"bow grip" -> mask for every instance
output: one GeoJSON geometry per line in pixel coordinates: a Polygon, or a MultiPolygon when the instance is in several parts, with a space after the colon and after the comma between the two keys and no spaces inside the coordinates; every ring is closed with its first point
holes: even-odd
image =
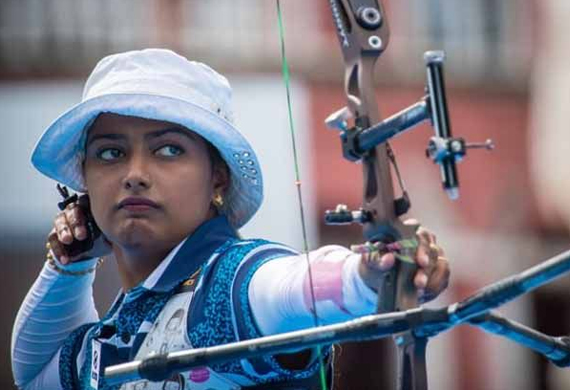
{"type": "MultiPolygon", "coordinates": [[[[386,313],[396,311],[402,311],[414,308],[419,305],[416,286],[415,288],[414,280],[418,267],[416,263],[397,259],[394,267],[381,278],[378,290],[378,313],[386,313]]],[[[408,239],[415,236],[418,225],[402,225],[397,227],[403,239],[408,239]]],[[[417,247],[411,248],[407,247],[400,250],[400,254],[415,260],[415,255],[417,247]]]]}

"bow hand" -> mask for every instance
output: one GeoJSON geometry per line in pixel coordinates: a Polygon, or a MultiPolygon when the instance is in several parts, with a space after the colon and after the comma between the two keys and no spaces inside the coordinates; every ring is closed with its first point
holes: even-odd
{"type": "MultiPolygon", "coordinates": [[[[361,258],[359,266],[359,273],[366,285],[375,291],[384,275],[394,267],[397,261],[413,262],[417,267],[413,280],[420,302],[426,302],[436,298],[442,292],[446,289],[449,283],[450,274],[449,263],[442,248],[437,245],[436,235],[420,225],[416,231],[415,240],[407,240],[389,244],[378,243],[358,245],[351,248],[354,252],[361,254],[361,258]],[[409,250],[411,245],[416,246],[414,251],[412,247],[412,256],[409,257],[403,254],[405,250],[409,250]]],[[[407,220],[405,224],[418,224],[413,220],[407,220]]]]}

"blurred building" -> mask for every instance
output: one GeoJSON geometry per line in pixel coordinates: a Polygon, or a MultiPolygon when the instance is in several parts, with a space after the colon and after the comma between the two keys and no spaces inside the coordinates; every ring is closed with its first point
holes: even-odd
{"type": "MultiPolygon", "coordinates": [[[[92,68],[93,63],[106,54],[151,46],[168,47],[196,58],[207,58],[214,67],[229,71],[245,72],[276,71],[280,70],[280,55],[274,2],[257,0],[212,0],[207,2],[175,0],[125,0],[118,3],[111,0],[55,0],[47,2],[39,0],[5,0],[0,7],[0,63],[3,78],[82,76],[92,68]]],[[[533,0],[515,1],[473,0],[465,4],[449,0],[404,0],[396,2],[386,1],[392,33],[391,46],[382,62],[383,80],[402,83],[422,83],[421,66],[421,52],[434,48],[443,49],[449,54],[449,74],[455,82],[463,85],[498,84],[509,89],[523,90],[527,84],[537,20],[533,0]]],[[[286,23],[288,56],[296,72],[309,80],[324,80],[337,83],[341,69],[336,41],[326,2],[307,2],[283,1],[286,23]]]]}
{"type": "MultiPolygon", "coordinates": [[[[460,164],[461,198],[456,202],[449,201],[441,190],[438,169],[425,158],[424,151],[432,131],[429,125],[423,125],[393,142],[412,201],[412,213],[435,232],[453,262],[451,287],[435,304],[449,303],[463,298],[485,284],[519,271],[566,248],[569,239],[566,225],[561,213],[538,204],[529,142],[540,134],[540,124],[530,127],[536,78],[536,56],[550,35],[544,34],[555,12],[544,12],[544,2],[533,0],[429,0],[385,0],[392,35],[389,47],[379,63],[377,74],[379,106],[384,117],[416,102],[424,94],[425,74],[422,55],[428,49],[445,49],[448,97],[454,134],[475,142],[493,138],[497,146],[493,153],[473,152],[460,164]]],[[[55,209],[56,194],[47,190],[49,181],[42,179],[27,165],[27,158],[38,135],[55,116],[80,98],[81,84],[99,58],[110,53],[147,47],[166,47],[208,64],[228,75],[236,89],[238,121],[250,130],[273,173],[274,150],[290,153],[287,136],[272,137],[279,131],[286,132],[285,100],[280,77],[281,64],[275,2],[264,0],[120,0],[1,0],[0,5],[0,111],[8,146],[0,161],[2,177],[6,178],[0,193],[0,254],[7,273],[5,313],[1,325],[0,388],[10,388],[8,337],[17,308],[38,271],[43,255],[43,241],[55,209]]],[[[328,243],[350,244],[361,241],[359,228],[326,227],[320,223],[323,210],[341,203],[359,207],[362,184],[360,166],[342,161],[337,135],[323,126],[323,118],[344,105],[342,60],[327,2],[282,0],[287,55],[295,81],[293,107],[302,145],[304,190],[309,194],[312,248],[328,243]]],[[[433,388],[448,390],[560,389],[568,387],[567,379],[538,356],[511,343],[464,326],[430,342],[427,371],[433,388]]],[[[566,280],[505,307],[502,313],[550,334],[566,334],[570,328],[566,280]]],[[[266,207],[245,233],[266,235],[301,247],[298,222],[286,217],[297,214],[296,198],[281,201],[279,192],[293,186],[292,165],[286,176],[269,175],[266,207]]],[[[337,377],[339,388],[360,388],[361,384],[386,383],[377,373],[387,358],[373,358],[374,346],[359,346],[357,357],[370,354],[370,358],[350,361],[354,348],[344,347],[337,377]]],[[[98,306],[104,310],[115,291],[98,279],[98,306]]],[[[116,283],[113,266],[106,265],[102,272],[108,283],[116,283]]]]}

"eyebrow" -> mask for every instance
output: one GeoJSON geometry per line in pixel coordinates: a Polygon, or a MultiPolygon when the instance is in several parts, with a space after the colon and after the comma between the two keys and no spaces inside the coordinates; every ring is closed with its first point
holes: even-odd
{"type": "MultiPolygon", "coordinates": [[[[157,138],[171,133],[183,135],[193,141],[197,141],[197,137],[194,134],[187,130],[177,127],[168,128],[154,131],[149,133],[145,134],[144,138],[151,139],[157,138]]],[[[128,138],[122,134],[111,133],[106,134],[98,134],[94,135],[87,140],[86,146],[88,146],[95,141],[100,139],[111,140],[124,140],[128,138]]]]}
{"type": "Polygon", "coordinates": [[[194,141],[196,141],[197,137],[192,133],[188,130],[178,127],[171,127],[173,128],[168,128],[151,132],[147,134],[145,134],[145,138],[157,138],[166,134],[172,133],[176,134],[180,134],[194,141]]]}

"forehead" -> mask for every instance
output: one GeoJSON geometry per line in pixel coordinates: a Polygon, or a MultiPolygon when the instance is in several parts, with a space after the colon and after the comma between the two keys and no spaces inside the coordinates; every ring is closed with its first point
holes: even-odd
{"type": "Polygon", "coordinates": [[[112,113],[101,113],[95,120],[88,130],[87,139],[87,145],[95,140],[100,138],[135,139],[149,137],[153,138],[168,134],[177,134],[192,141],[200,143],[205,141],[199,135],[179,125],[169,122],[143,118],[130,116],[126,116],[112,113]]]}

